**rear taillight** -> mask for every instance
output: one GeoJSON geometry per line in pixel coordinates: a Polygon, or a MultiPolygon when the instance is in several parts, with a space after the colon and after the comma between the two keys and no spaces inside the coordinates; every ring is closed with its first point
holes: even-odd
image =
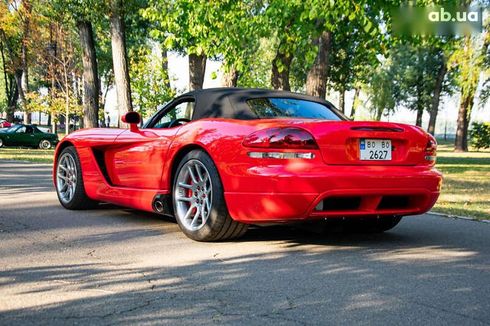
{"type": "Polygon", "coordinates": [[[284,128],[270,128],[257,131],[249,135],[244,139],[243,144],[246,147],[261,148],[268,149],[266,148],[283,149],[318,149],[318,145],[312,135],[307,131],[299,128],[291,127],[286,127],[284,128]]]}
{"type": "Polygon", "coordinates": [[[435,162],[436,159],[437,145],[436,139],[432,136],[429,136],[429,139],[426,146],[425,153],[425,160],[435,162]]]}

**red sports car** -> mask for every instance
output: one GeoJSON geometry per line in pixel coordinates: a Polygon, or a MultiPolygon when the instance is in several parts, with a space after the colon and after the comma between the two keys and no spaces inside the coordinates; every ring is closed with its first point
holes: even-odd
{"type": "Polygon", "coordinates": [[[158,112],[141,127],[139,113],[129,112],[121,119],[130,125],[130,129],[88,129],[75,132],[65,137],[56,147],[53,177],[60,203],[67,209],[84,209],[105,202],[147,211],[173,215],[184,233],[190,238],[201,241],[213,241],[237,238],[245,233],[249,224],[322,220],[346,221],[377,231],[392,229],[403,216],[426,213],[438,199],[443,176],[435,169],[436,140],[418,127],[398,123],[350,121],[328,102],[318,98],[287,92],[255,89],[220,88],[193,91],[176,98],[158,112]]]}

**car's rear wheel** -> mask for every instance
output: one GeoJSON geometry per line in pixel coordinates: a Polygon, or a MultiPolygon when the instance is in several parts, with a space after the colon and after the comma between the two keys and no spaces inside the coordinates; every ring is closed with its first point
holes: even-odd
{"type": "Polygon", "coordinates": [[[72,146],[64,148],[57,159],[56,170],[56,182],[55,184],[57,193],[59,200],[63,207],[73,210],[87,209],[94,207],[97,203],[88,197],[85,191],[80,161],[76,149],[72,146]]]}
{"type": "Polygon", "coordinates": [[[357,219],[357,218],[348,219],[344,221],[346,230],[349,231],[364,233],[381,233],[389,230],[393,228],[398,225],[402,218],[401,216],[381,216],[379,217],[369,217],[357,219]]]}
{"type": "Polygon", "coordinates": [[[40,141],[38,146],[39,146],[40,149],[50,149],[52,146],[50,141],[46,139],[44,139],[40,141]]]}
{"type": "Polygon", "coordinates": [[[209,155],[201,150],[194,150],[185,155],[185,156],[178,165],[174,179],[172,199],[173,203],[175,217],[182,231],[190,238],[199,241],[214,241],[225,240],[239,237],[245,233],[248,225],[234,221],[229,214],[225,203],[222,184],[216,167],[209,155]]]}

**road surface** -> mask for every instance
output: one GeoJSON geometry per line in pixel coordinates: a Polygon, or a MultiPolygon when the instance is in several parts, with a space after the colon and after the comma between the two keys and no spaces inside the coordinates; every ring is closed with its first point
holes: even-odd
{"type": "Polygon", "coordinates": [[[316,234],[283,226],[253,228],[242,240],[222,243],[199,243],[187,239],[169,218],[106,205],[94,211],[68,211],[60,207],[52,186],[49,165],[4,161],[0,163],[0,325],[145,324],[332,325],[344,324],[427,325],[490,325],[490,224],[428,215],[405,218],[395,230],[379,235],[316,234]]]}

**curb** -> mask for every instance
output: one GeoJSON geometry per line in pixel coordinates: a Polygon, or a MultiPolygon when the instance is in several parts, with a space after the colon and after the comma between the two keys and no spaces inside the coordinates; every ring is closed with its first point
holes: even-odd
{"type": "Polygon", "coordinates": [[[490,224],[490,220],[480,220],[475,218],[463,216],[454,215],[450,215],[442,213],[434,212],[429,212],[426,214],[432,215],[439,216],[447,218],[459,219],[464,220],[476,222],[486,223],[490,224]]]}

